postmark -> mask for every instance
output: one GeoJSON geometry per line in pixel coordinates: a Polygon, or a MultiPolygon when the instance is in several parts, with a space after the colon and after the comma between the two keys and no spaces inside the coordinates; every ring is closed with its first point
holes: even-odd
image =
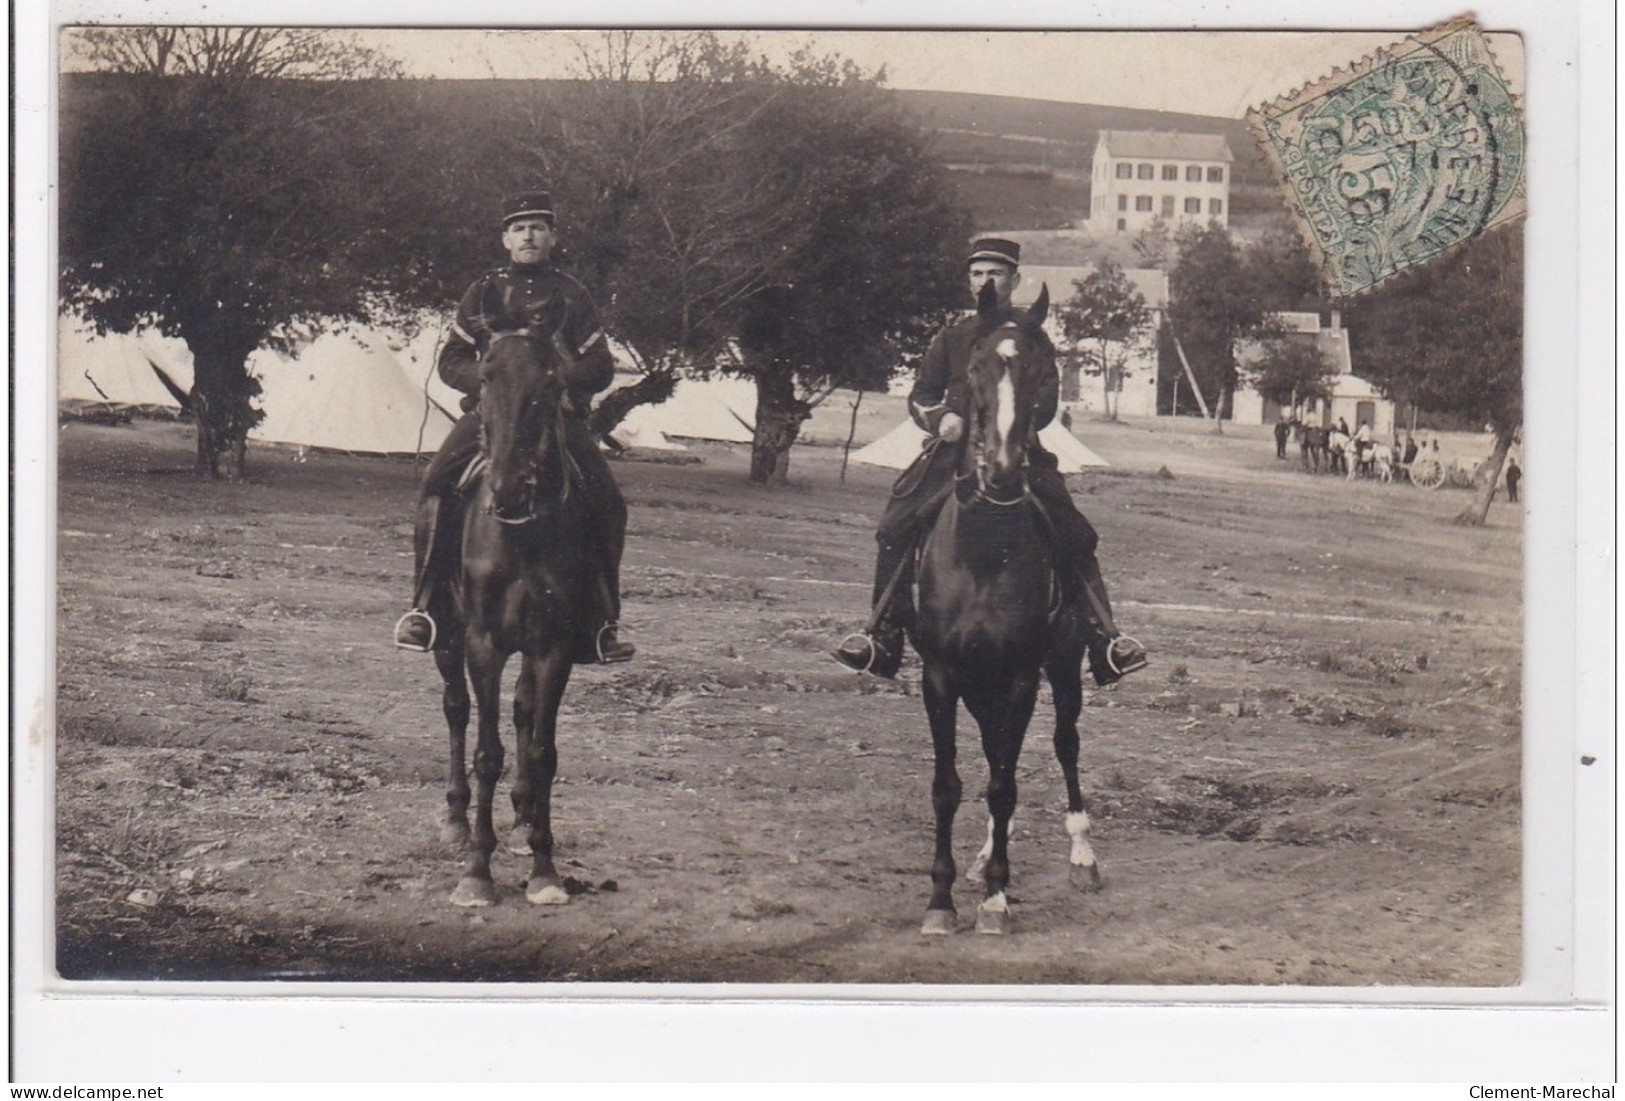
{"type": "Polygon", "coordinates": [[[1525,138],[1520,106],[1477,24],[1468,16],[1409,38],[1247,114],[1249,125],[1263,148],[1303,238],[1314,253],[1332,294],[1345,297],[1359,294],[1525,212],[1525,138]]]}

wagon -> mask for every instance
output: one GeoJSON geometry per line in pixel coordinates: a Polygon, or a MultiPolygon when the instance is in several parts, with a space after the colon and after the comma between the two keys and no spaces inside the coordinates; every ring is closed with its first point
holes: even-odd
{"type": "Polygon", "coordinates": [[[1435,456],[1418,454],[1407,467],[1410,481],[1414,484],[1423,488],[1436,488],[1445,482],[1447,475],[1446,468],[1442,461],[1435,456]]]}

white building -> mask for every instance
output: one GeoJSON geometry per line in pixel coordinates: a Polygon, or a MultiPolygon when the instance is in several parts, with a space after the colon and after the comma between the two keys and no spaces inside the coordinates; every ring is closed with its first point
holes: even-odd
{"type": "MultiPolygon", "coordinates": [[[[1168,273],[1157,269],[1124,269],[1124,274],[1144,300],[1150,315],[1146,325],[1128,349],[1122,373],[1114,380],[1118,391],[1114,403],[1121,416],[1156,416],[1158,367],[1156,339],[1168,302],[1168,273]]],[[[1076,292],[1074,281],[1087,278],[1095,269],[1091,266],[1062,266],[1022,265],[1021,280],[1011,298],[1015,306],[1030,306],[1037,296],[1041,286],[1048,285],[1052,305],[1046,329],[1060,349],[1070,344],[1059,324],[1055,311],[1076,292]]],[[[1061,401],[1075,413],[1100,414],[1104,407],[1103,380],[1099,371],[1085,373],[1062,357],[1061,401]]]]}
{"type": "MultiPolygon", "coordinates": [[[[1330,312],[1330,325],[1323,327],[1321,315],[1313,312],[1284,312],[1273,315],[1288,331],[1282,339],[1312,342],[1336,368],[1329,401],[1308,400],[1301,411],[1303,419],[1310,424],[1328,426],[1342,419],[1352,430],[1362,422],[1370,423],[1378,439],[1392,436],[1395,425],[1395,404],[1384,396],[1368,381],[1353,373],[1347,330],[1342,328],[1340,310],[1330,312]]],[[[1282,410],[1243,382],[1232,398],[1232,420],[1239,424],[1274,424],[1282,410]]],[[[1237,347],[1237,359],[1243,365],[1261,358],[1265,349],[1260,342],[1248,341],[1237,347]]]]}
{"type": "Polygon", "coordinates": [[[1223,135],[1144,131],[1100,130],[1092,158],[1090,224],[1104,232],[1137,233],[1159,217],[1173,230],[1187,223],[1228,225],[1231,172],[1234,158],[1223,135]]]}

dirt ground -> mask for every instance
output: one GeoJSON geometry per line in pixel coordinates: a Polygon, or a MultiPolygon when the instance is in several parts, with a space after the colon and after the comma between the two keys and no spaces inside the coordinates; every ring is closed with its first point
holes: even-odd
{"type": "MultiPolygon", "coordinates": [[[[1466,494],[1309,476],[1276,459],[1265,429],[1232,428],[1217,438],[1195,423],[1080,424],[1080,436],[1113,465],[1070,478],[1077,500],[1103,533],[1101,556],[1123,626],[1147,644],[1153,667],[1087,699],[1081,765],[1106,886],[1090,895],[1068,885],[1063,782],[1050,750],[1047,700],[1028,734],[1012,853],[1015,933],[1002,939],[971,933],[977,889],[960,884],[961,936],[921,938],[931,854],[930,743],[912,659],[895,684],[847,673],[825,655],[866,613],[874,527],[892,472],[842,464],[837,447],[799,446],[783,490],[749,488],[744,449],[696,444],[697,463],[625,461],[614,466],[630,504],[625,625],[641,652],[629,666],[578,669],[564,703],[554,816],[563,868],[578,892],[567,907],[530,907],[521,892],[528,859],[498,852],[498,905],[470,912],[447,903],[461,865],[438,841],[448,751],[433,662],[388,643],[410,585],[410,517],[417,467],[405,461],[257,449],[246,484],[205,484],[192,477],[189,427],[140,421],[127,426],[61,426],[55,820],[57,967],[65,978],[1043,984],[1503,985],[1520,978],[1520,510],[1497,499],[1483,531],[1449,525],[1466,494]]],[[[982,837],[984,769],[970,720],[962,718],[960,768],[967,787],[955,844],[963,868],[982,837]]],[[[900,419],[900,408],[870,401],[864,423],[872,434],[900,419]]]]}

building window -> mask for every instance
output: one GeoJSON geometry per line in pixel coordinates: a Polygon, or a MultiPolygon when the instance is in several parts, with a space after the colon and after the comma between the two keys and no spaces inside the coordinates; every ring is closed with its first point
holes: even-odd
{"type": "Polygon", "coordinates": [[[1166,218],[1174,216],[1175,210],[1175,197],[1171,195],[1166,195],[1162,197],[1161,210],[1161,215],[1166,218]]]}
{"type": "Polygon", "coordinates": [[[1165,181],[1178,181],[1178,166],[1169,164],[1162,166],[1161,178],[1165,181]]]}
{"type": "Polygon", "coordinates": [[[1127,211],[1128,207],[1128,196],[1126,193],[1117,195],[1117,207],[1118,211],[1127,211]]]}
{"type": "Polygon", "coordinates": [[[1207,167],[1207,182],[1212,183],[1224,183],[1224,169],[1221,167],[1207,167]]]}
{"type": "Polygon", "coordinates": [[[1209,214],[1216,216],[1221,216],[1224,212],[1224,204],[1222,199],[1211,199],[1209,202],[1209,214]]]}
{"type": "Polygon", "coordinates": [[[1149,212],[1153,210],[1153,200],[1151,196],[1147,195],[1136,196],[1135,203],[1135,207],[1136,211],[1145,212],[1149,212]]]}
{"type": "Polygon", "coordinates": [[[1155,166],[1148,163],[1140,163],[1138,166],[1138,178],[1144,180],[1155,179],[1155,166]]]}
{"type": "Polygon", "coordinates": [[[1126,162],[1116,164],[1116,178],[1121,179],[1131,179],[1133,176],[1133,165],[1126,162]]]}
{"type": "Polygon", "coordinates": [[[1118,231],[1122,231],[1126,230],[1126,219],[1118,218],[1116,226],[1118,231]]]}
{"type": "Polygon", "coordinates": [[[1202,167],[1197,165],[1192,165],[1187,167],[1186,172],[1186,182],[1201,182],[1202,178],[1202,167]]]}
{"type": "Polygon", "coordinates": [[[1191,197],[1184,200],[1184,213],[1191,215],[1199,215],[1201,212],[1201,200],[1198,198],[1191,197]]]}

